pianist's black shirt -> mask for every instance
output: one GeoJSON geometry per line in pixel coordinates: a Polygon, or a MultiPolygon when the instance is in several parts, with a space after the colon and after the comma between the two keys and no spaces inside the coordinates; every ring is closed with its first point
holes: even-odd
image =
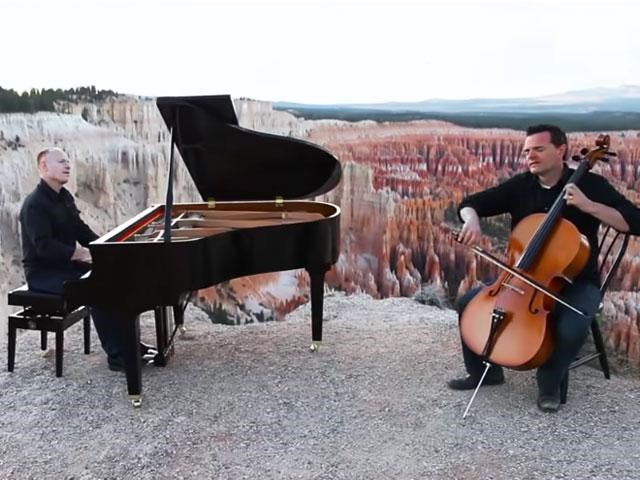
{"type": "MultiPolygon", "coordinates": [[[[561,194],[564,186],[574,171],[565,165],[561,179],[556,185],[550,188],[542,187],[534,174],[527,172],[518,174],[495,187],[466,197],[458,207],[458,212],[463,208],[468,206],[473,208],[481,218],[508,213],[511,217],[511,229],[525,217],[531,214],[548,212],[556,198],[561,194]]],[[[588,171],[577,185],[590,200],[609,206],[617,210],[629,225],[631,234],[640,235],[640,210],[615,189],[604,177],[588,171]]],[[[597,234],[600,223],[598,219],[572,206],[565,206],[562,216],[574,224],[582,234],[586,236],[590,246],[590,256],[587,264],[578,278],[600,285],[600,281],[597,269],[597,253],[598,239],[597,234]]]]}
{"type": "Polygon", "coordinates": [[[49,271],[72,270],[78,266],[70,260],[75,250],[76,241],[85,246],[99,237],[81,219],[72,195],[63,187],[58,194],[42,180],[35,189],[25,200],[20,211],[20,218],[22,238],[23,264],[27,281],[35,273],[41,273],[49,271]]]}

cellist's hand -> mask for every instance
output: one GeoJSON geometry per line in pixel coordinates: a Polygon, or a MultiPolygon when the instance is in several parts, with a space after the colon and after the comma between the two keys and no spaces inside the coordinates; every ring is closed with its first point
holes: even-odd
{"type": "Polygon", "coordinates": [[[470,246],[479,243],[482,234],[479,219],[475,218],[469,218],[463,225],[458,237],[458,241],[465,245],[470,246]]]}
{"type": "Polygon", "coordinates": [[[630,227],[628,223],[619,211],[612,207],[591,200],[574,184],[566,184],[564,191],[564,197],[567,205],[575,206],[583,212],[596,218],[604,224],[612,227],[621,232],[628,232],[630,227]]]}
{"type": "Polygon", "coordinates": [[[584,212],[588,213],[592,210],[593,202],[587,198],[581,190],[573,183],[570,183],[565,186],[564,191],[564,198],[568,206],[573,206],[584,212]]]}
{"type": "Polygon", "coordinates": [[[474,208],[468,206],[461,209],[459,213],[460,217],[464,222],[461,230],[458,236],[458,241],[466,246],[470,246],[478,243],[482,235],[480,224],[480,220],[478,215],[474,208]]]}

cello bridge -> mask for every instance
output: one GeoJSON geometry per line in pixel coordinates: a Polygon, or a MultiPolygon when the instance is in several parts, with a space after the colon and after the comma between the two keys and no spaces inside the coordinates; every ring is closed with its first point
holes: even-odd
{"type": "Polygon", "coordinates": [[[508,288],[521,295],[523,295],[525,294],[524,290],[521,289],[510,284],[511,283],[503,282],[502,284],[503,286],[508,288]]]}

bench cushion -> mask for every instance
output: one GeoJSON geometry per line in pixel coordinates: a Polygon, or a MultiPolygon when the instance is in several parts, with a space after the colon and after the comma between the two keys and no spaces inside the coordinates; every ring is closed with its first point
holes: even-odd
{"type": "Polygon", "coordinates": [[[14,289],[8,293],[8,304],[14,306],[30,307],[37,312],[47,313],[66,312],[66,303],[62,296],[53,294],[43,293],[30,291],[26,284],[21,287],[14,289]]]}

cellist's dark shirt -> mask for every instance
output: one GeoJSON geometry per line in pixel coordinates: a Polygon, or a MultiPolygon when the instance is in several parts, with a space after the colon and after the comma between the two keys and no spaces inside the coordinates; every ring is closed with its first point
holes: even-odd
{"type": "MultiPolygon", "coordinates": [[[[508,213],[511,217],[511,229],[526,216],[535,213],[547,213],[574,171],[565,165],[561,179],[554,187],[546,188],[541,186],[536,176],[529,172],[518,174],[495,187],[466,197],[458,207],[458,212],[465,207],[472,207],[481,218],[508,213]]],[[[588,171],[577,185],[588,199],[616,209],[629,225],[631,234],[640,235],[640,210],[615,189],[604,177],[588,171]]],[[[591,250],[589,259],[579,278],[587,280],[599,285],[600,281],[597,266],[598,229],[601,222],[596,218],[572,206],[564,206],[563,217],[573,223],[588,240],[591,250]]]]}
{"type": "Polygon", "coordinates": [[[71,270],[78,267],[71,259],[76,247],[76,241],[85,246],[99,237],[80,219],[80,213],[75,204],[73,196],[63,187],[58,194],[42,180],[33,192],[24,201],[20,213],[24,273],[28,282],[31,275],[50,271],[71,270]]]}

